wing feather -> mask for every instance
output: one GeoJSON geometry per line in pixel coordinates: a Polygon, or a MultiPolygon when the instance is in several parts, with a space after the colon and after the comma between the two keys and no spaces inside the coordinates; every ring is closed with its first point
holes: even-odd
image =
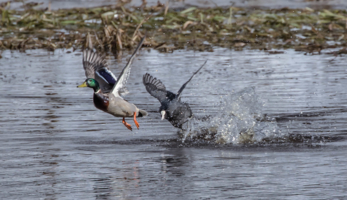
{"type": "Polygon", "coordinates": [[[143,76],[143,84],[144,84],[147,91],[150,95],[158,99],[160,103],[161,102],[164,101],[166,98],[167,93],[165,85],[158,79],[154,77],[147,73],[143,76]]]}
{"type": "Polygon", "coordinates": [[[117,79],[113,73],[109,70],[106,59],[102,56],[90,50],[87,49],[83,51],[83,65],[85,72],[87,78],[92,78],[98,81],[99,84],[101,89],[104,93],[110,92],[117,80],[117,79]]]}
{"type": "Polygon", "coordinates": [[[131,67],[132,62],[136,55],[136,54],[141,47],[144,41],[145,37],[143,37],[135,50],[127,64],[123,69],[118,78],[118,80],[116,84],[114,86],[112,90],[112,94],[116,96],[120,96],[120,90],[124,88],[127,81],[130,75],[131,67]]]}
{"type": "Polygon", "coordinates": [[[202,68],[207,62],[207,59],[202,66],[195,72],[193,74],[188,81],[183,84],[177,93],[177,98],[180,98],[180,96],[182,92],[186,86],[192,79],[202,68]]]}

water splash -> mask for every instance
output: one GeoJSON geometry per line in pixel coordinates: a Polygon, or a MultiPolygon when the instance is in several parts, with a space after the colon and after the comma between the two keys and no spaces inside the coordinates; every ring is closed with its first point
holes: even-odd
{"type": "Polygon", "coordinates": [[[215,116],[193,117],[187,124],[187,128],[179,133],[184,143],[187,139],[211,141],[220,144],[224,144],[253,143],[260,142],[266,139],[277,138],[286,136],[289,133],[285,133],[279,129],[275,120],[268,117],[262,114],[262,109],[265,103],[259,97],[256,93],[254,87],[250,87],[238,92],[221,97],[221,103],[219,104],[220,110],[215,116]]]}

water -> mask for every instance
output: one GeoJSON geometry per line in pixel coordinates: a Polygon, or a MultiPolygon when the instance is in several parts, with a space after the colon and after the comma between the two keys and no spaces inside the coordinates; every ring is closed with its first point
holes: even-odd
{"type": "Polygon", "coordinates": [[[287,131],[281,131],[277,125],[275,118],[271,119],[268,118],[262,114],[262,110],[264,102],[259,99],[254,87],[250,87],[236,93],[222,96],[220,104],[215,106],[220,108],[216,115],[210,116],[193,116],[191,120],[187,123],[185,128],[180,133],[183,137],[183,143],[188,138],[194,142],[198,139],[219,144],[259,143],[265,140],[273,140],[276,138],[284,139],[288,136],[287,131]]]}
{"type": "MultiPolygon", "coordinates": [[[[167,55],[153,50],[143,50],[135,60],[128,84],[129,93],[126,99],[149,112],[148,118],[139,118],[140,130],[128,131],[119,119],[96,109],[92,102],[92,89],[75,87],[85,80],[80,51],[67,54],[67,50],[57,50],[53,53],[42,50],[28,50],[25,54],[14,51],[3,51],[0,66],[0,143],[0,199],[225,199],[229,198],[252,199],[344,199],[347,193],[346,155],[347,151],[346,130],[346,60],[345,56],[334,58],[325,54],[312,56],[286,49],[284,54],[271,54],[261,51],[248,50],[236,51],[216,47],[213,52],[176,51],[167,55]],[[283,136],[266,139],[262,136],[251,142],[220,142],[187,138],[184,143],[169,122],[160,120],[159,102],[148,94],[142,84],[142,75],[148,72],[163,81],[168,89],[175,92],[207,58],[209,62],[184,90],[182,100],[189,103],[195,115],[221,117],[221,107],[229,100],[244,94],[250,94],[249,100],[234,105],[242,105],[240,111],[250,120],[254,109],[267,120],[251,121],[264,125],[271,123],[283,136]]],[[[109,57],[112,71],[118,75],[125,64],[130,52],[124,52],[124,57],[120,60],[109,57]]],[[[267,126],[262,130],[271,130],[267,126]]],[[[238,136],[233,133],[228,136],[238,136]]]]}

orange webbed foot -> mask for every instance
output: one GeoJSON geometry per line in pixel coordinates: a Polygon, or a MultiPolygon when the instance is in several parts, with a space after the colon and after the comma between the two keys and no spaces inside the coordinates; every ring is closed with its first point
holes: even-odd
{"type": "Polygon", "coordinates": [[[138,130],[139,128],[139,124],[136,119],[136,112],[134,112],[134,122],[137,128],[138,130]]]}
{"type": "Polygon", "coordinates": [[[124,116],[122,122],[131,132],[132,130],[132,129],[131,125],[126,122],[124,116]]]}

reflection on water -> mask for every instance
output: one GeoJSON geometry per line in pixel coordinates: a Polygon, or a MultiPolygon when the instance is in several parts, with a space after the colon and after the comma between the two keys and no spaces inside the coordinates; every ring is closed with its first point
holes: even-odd
{"type": "MultiPolygon", "coordinates": [[[[346,159],[347,147],[345,138],[347,117],[346,110],[347,96],[345,90],[346,81],[346,57],[338,57],[333,60],[329,55],[309,56],[287,49],[284,54],[271,55],[261,51],[234,51],[216,47],[213,52],[176,51],[171,54],[163,54],[153,50],[141,52],[135,60],[128,84],[129,93],[126,99],[149,112],[149,117],[138,119],[142,129],[130,132],[121,124],[121,120],[96,109],[92,102],[92,92],[79,90],[75,87],[84,79],[80,52],[66,53],[62,49],[51,53],[41,50],[30,50],[25,53],[3,51],[0,65],[0,142],[0,175],[1,199],[163,199],[209,199],[242,198],[246,199],[323,198],[344,198],[346,191],[346,159]],[[196,117],[210,116],[221,124],[218,136],[226,138],[239,137],[238,133],[253,127],[253,133],[259,133],[256,125],[275,124],[274,128],[285,135],[284,139],[261,137],[266,143],[254,144],[220,144],[188,140],[183,143],[169,122],[160,120],[160,115],[157,111],[159,103],[147,93],[142,83],[142,74],[154,72],[165,81],[167,88],[178,88],[206,58],[209,62],[185,89],[182,101],[189,103],[196,117]],[[249,99],[237,102],[236,96],[248,95],[249,99]],[[237,120],[232,126],[228,127],[228,119],[237,120]],[[221,105],[232,105],[229,110],[225,108],[221,110],[221,105]],[[220,118],[227,113],[231,114],[229,118],[220,118]],[[231,97],[227,102],[225,97],[231,97]]],[[[119,61],[109,56],[111,70],[118,75],[129,57],[127,51],[119,61]]],[[[272,130],[269,125],[262,130],[272,130]]]]}

